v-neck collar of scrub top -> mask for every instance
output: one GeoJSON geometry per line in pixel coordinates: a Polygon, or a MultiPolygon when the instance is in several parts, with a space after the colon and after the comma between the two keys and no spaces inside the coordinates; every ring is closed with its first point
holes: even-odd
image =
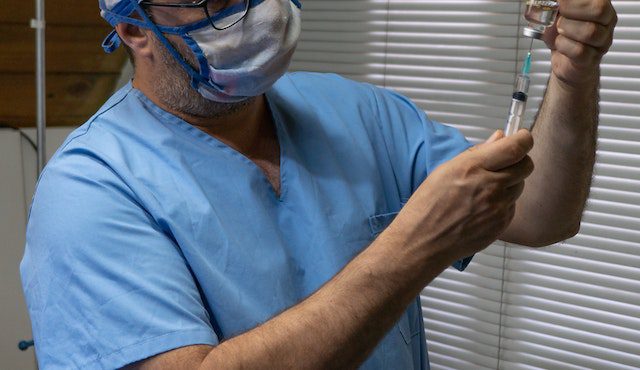
{"type": "Polygon", "coordinates": [[[287,141],[283,132],[282,119],[277,109],[272,103],[269,91],[264,94],[275,128],[279,147],[279,163],[280,169],[279,173],[280,189],[279,196],[260,167],[246,156],[215,137],[209,134],[179,117],[163,109],[153,102],[141,91],[130,84],[131,88],[130,92],[136,96],[142,101],[145,106],[164,119],[168,122],[175,124],[183,133],[203,144],[208,146],[214,148],[225,155],[231,160],[248,167],[253,171],[257,171],[269,188],[274,199],[279,202],[283,202],[286,198],[287,193],[286,172],[287,155],[289,150],[286,146],[287,141]]]}

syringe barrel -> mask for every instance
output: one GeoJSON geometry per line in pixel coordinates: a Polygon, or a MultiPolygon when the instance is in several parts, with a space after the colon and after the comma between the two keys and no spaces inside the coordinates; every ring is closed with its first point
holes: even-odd
{"type": "Polygon", "coordinates": [[[527,75],[519,74],[516,79],[515,85],[514,88],[514,93],[519,92],[526,94],[528,94],[529,89],[530,85],[530,79],[527,75]]]}
{"type": "Polygon", "coordinates": [[[514,134],[521,128],[524,115],[526,108],[526,100],[520,100],[513,98],[511,104],[509,114],[509,116],[505,130],[505,136],[510,136],[514,134]]]}

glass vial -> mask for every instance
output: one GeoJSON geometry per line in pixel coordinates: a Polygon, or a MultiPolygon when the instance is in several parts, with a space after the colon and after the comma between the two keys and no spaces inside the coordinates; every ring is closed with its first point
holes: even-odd
{"type": "Polygon", "coordinates": [[[553,25],[556,19],[559,9],[559,5],[557,1],[539,0],[527,0],[526,3],[525,18],[529,25],[523,29],[523,34],[527,37],[538,39],[541,39],[546,28],[553,25]]]}

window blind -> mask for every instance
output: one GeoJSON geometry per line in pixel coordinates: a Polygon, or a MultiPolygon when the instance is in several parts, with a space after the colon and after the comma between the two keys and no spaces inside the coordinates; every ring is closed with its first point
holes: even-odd
{"type": "MultiPolygon", "coordinates": [[[[614,45],[602,63],[601,108],[597,163],[591,194],[579,234],[572,239],[544,249],[531,249],[497,242],[478,255],[464,273],[449,269],[428,286],[421,296],[432,369],[633,369],[640,367],[640,89],[640,2],[633,0],[612,1],[620,15],[614,45]]],[[[474,143],[484,140],[496,129],[504,127],[515,74],[529,45],[529,40],[521,37],[523,3],[516,0],[304,0],[303,34],[291,69],[335,73],[395,90],[410,97],[435,120],[457,127],[474,143]]],[[[541,101],[550,69],[550,53],[540,41],[535,44],[532,85],[527,116],[530,125],[541,101]]]]}

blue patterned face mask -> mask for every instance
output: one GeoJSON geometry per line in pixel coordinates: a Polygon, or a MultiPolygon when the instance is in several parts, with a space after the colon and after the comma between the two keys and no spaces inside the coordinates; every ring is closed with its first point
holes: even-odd
{"type": "MultiPolygon", "coordinates": [[[[241,4],[227,8],[206,19],[179,27],[159,26],[152,22],[136,0],[122,0],[109,10],[105,2],[110,0],[100,0],[102,15],[113,26],[122,22],[128,23],[152,30],[190,77],[192,87],[209,100],[224,103],[238,102],[264,93],[285,73],[288,68],[301,32],[300,1],[296,0],[250,0],[249,11],[242,21],[231,27],[220,30],[215,29],[210,25],[222,22],[227,18],[237,17],[237,13],[246,10],[245,5],[241,4]],[[180,35],[197,59],[197,68],[191,67],[167,39],[164,34],[180,35]],[[142,19],[128,17],[135,10],[142,19]]],[[[114,30],[103,42],[103,48],[108,52],[115,50],[121,42],[114,30]]]]}

